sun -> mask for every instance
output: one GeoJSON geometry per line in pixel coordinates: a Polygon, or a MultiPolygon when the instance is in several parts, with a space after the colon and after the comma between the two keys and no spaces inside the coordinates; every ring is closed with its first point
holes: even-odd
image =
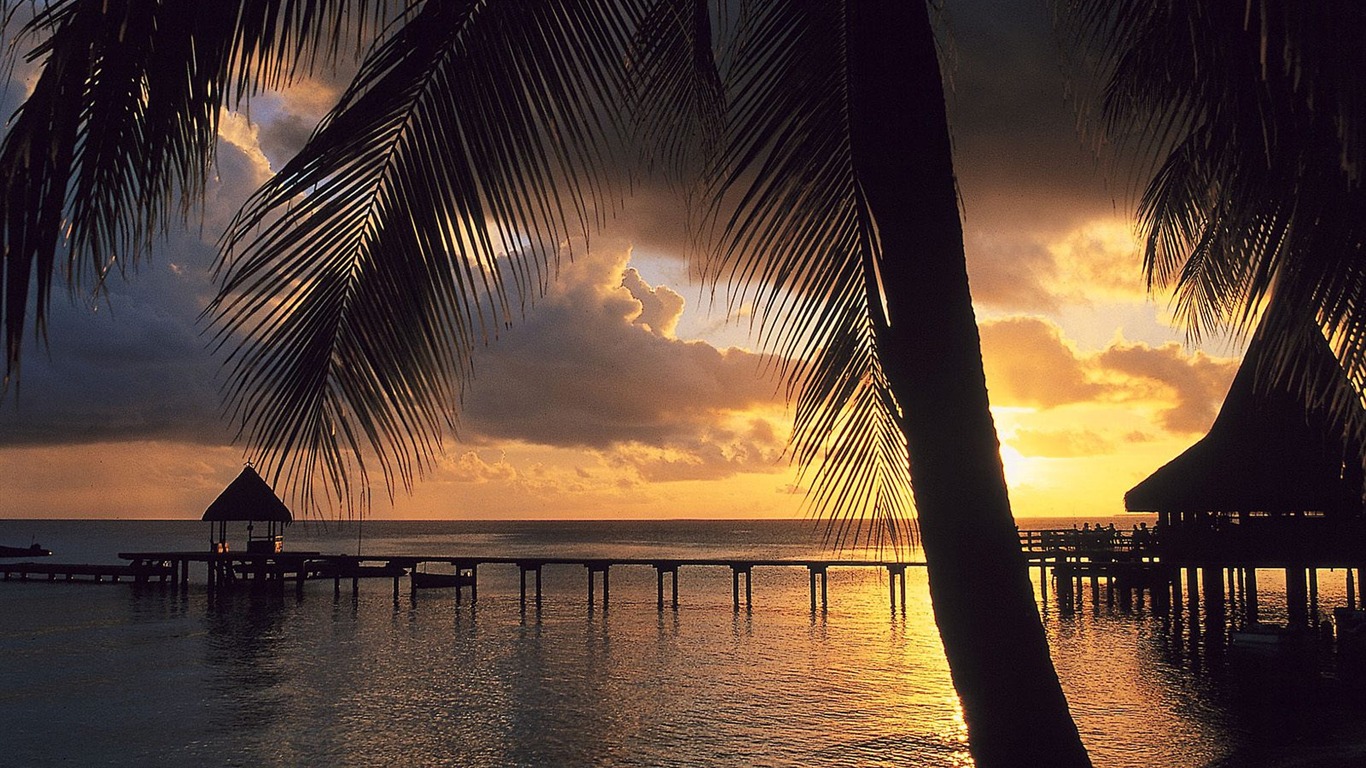
{"type": "Polygon", "coordinates": [[[1000,449],[1000,454],[1008,488],[1013,489],[1027,484],[1033,478],[1033,462],[1012,446],[1003,442],[1000,449]]]}

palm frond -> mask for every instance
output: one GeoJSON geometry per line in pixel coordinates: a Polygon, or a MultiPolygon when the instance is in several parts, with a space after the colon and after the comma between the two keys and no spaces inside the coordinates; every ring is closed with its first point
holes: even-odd
{"type": "Polygon", "coordinates": [[[321,56],[333,55],[342,30],[378,17],[385,4],[358,0],[244,0],[240,3],[175,0],[154,3],[131,0],[67,0],[42,5],[20,37],[34,42],[30,58],[45,62],[33,92],[15,117],[0,149],[0,318],[5,339],[5,380],[17,373],[30,306],[40,335],[59,264],[71,289],[98,288],[111,271],[135,263],[170,224],[183,221],[199,198],[212,167],[220,108],[249,94],[258,83],[280,84],[321,56]]]}
{"type": "MultiPolygon", "coordinates": [[[[1140,231],[1146,244],[1146,267],[1151,284],[1174,289],[1179,314],[1194,339],[1211,330],[1233,330],[1247,334],[1272,304],[1312,314],[1314,324],[1330,339],[1352,382],[1366,379],[1366,278],[1360,265],[1366,246],[1366,186],[1363,182],[1363,148],[1366,144],[1366,88],[1357,74],[1366,66],[1366,7],[1344,0],[1308,4],[1286,0],[1233,3],[1072,0],[1062,3],[1072,34],[1091,51],[1107,83],[1101,115],[1108,134],[1144,160],[1153,172],[1139,210],[1140,231]]],[[[1285,337],[1275,345],[1284,361],[1302,359],[1288,325],[1285,337]]],[[[1284,377],[1295,378],[1292,367],[1278,367],[1284,377]]]]}
{"type": "MultiPolygon", "coordinates": [[[[708,164],[716,157],[724,139],[725,92],[716,60],[717,47],[713,40],[713,17],[724,18],[728,9],[722,4],[714,9],[712,0],[660,0],[649,5],[633,37],[629,63],[631,111],[648,166],[659,166],[669,181],[682,186],[705,177],[708,164]]],[[[723,40],[729,31],[722,29],[723,40]]]]}
{"type": "Polygon", "coordinates": [[[469,352],[514,318],[545,287],[562,244],[587,235],[610,209],[621,148],[622,63],[632,7],[618,2],[426,2],[368,57],[353,83],[301,152],[248,202],[224,238],[223,283],[213,306],[219,343],[229,347],[228,406],[250,448],[308,505],[321,490],[345,501],[369,486],[367,468],[378,462],[390,492],[422,473],[453,425],[462,384],[470,374],[469,352]]]}
{"type": "Polygon", "coordinates": [[[724,75],[731,94],[726,146],[714,169],[715,241],[703,273],[712,283],[734,287],[730,307],[752,306],[756,339],[776,359],[796,403],[792,455],[811,482],[808,507],[826,520],[828,538],[837,545],[902,545],[908,541],[911,504],[907,451],[899,410],[883,371],[874,326],[881,314],[876,264],[881,257],[875,225],[864,204],[852,160],[848,119],[848,66],[845,52],[843,3],[753,3],[736,34],[734,58],[724,75]]]}

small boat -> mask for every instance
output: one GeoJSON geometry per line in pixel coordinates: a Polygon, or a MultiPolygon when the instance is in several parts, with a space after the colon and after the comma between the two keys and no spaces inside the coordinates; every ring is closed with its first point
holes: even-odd
{"type": "Polygon", "coordinates": [[[411,575],[414,588],[447,588],[467,586],[472,582],[471,576],[454,573],[437,573],[414,570],[411,575]]]}
{"type": "Polygon", "coordinates": [[[0,557],[6,558],[19,557],[43,557],[52,555],[52,551],[42,548],[40,544],[35,543],[27,547],[16,547],[0,545],[0,557]]]}
{"type": "Polygon", "coordinates": [[[1300,638],[1303,633],[1275,624],[1254,623],[1232,632],[1230,638],[1233,645],[1239,647],[1272,649],[1282,647],[1300,638]]]}

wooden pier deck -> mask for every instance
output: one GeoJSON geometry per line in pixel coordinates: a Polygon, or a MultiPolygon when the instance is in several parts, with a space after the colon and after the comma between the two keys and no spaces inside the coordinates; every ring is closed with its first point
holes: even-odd
{"type": "MultiPolygon", "coordinates": [[[[34,580],[157,581],[184,588],[189,584],[191,564],[206,575],[209,592],[246,587],[282,590],[291,583],[301,597],[308,581],[331,579],[337,596],[348,579],[356,596],[360,579],[390,579],[395,602],[400,598],[402,579],[408,578],[408,590],[414,601],[422,589],[454,589],[457,603],[478,601],[479,569],[494,566],[515,566],[519,572],[519,607],[543,605],[543,570],[550,566],[575,566],[583,568],[588,606],[609,605],[612,570],[624,567],[651,567],[655,572],[657,608],[680,607],[679,571],[692,568],[727,568],[731,574],[733,609],[753,606],[753,570],[772,568],[804,569],[808,575],[810,610],[825,609],[829,605],[828,572],[836,568],[873,568],[887,571],[890,608],[906,609],[906,569],[924,567],[924,561],[902,560],[771,558],[609,558],[541,556],[348,555],[304,551],[261,552],[169,551],[135,551],[118,553],[128,565],[75,565],[56,563],[0,564],[4,579],[34,580]]],[[[1042,596],[1047,603],[1050,569],[1060,603],[1075,598],[1084,579],[1107,581],[1107,592],[1117,582],[1141,589],[1157,566],[1150,539],[1128,532],[1061,530],[1020,531],[1021,549],[1030,567],[1039,567],[1042,596]]]]}
{"type": "Polygon", "coordinates": [[[134,569],[163,569],[175,584],[187,583],[190,563],[202,563],[207,567],[209,591],[244,585],[273,585],[280,588],[291,581],[301,595],[307,580],[332,579],[335,593],[340,594],[342,580],[351,579],[353,596],[361,578],[391,578],[395,600],[399,599],[401,578],[408,576],[410,593],[415,599],[420,588],[455,588],[457,604],[462,602],[467,589],[471,603],[478,600],[478,573],[480,566],[507,565],[519,568],[520,604],[523,609],[532,601],[538,609],[543,603],[542,572],[546,566],[580,566],[585,570],[588,605],[607,607],[610,599],[610,575],[613,567],[651,567],[656,571],[657,605],[662,610],[667,603],[676,609],[679,605],[678,572],[683,567],[728,567],[732,575],[732,601],[735,608],[752,605],[752,573],[755,568],[803,568],[808,571],[811,611],[828,606],[828,571],[832,568],[880,568],[889,572],[889,602],[904,609],[906,602],[905,569],[924,566],[924,562],[846,559],[599,558],[500,556],[473,557],[394,555],[342,555],[311,552],[252,553],[180,552],[121,552],[118,557],[130,561],[134,569]],[[428,570],[432,565],[450,569],[441,571],[428,570]]]}
{"type": "MultiPolygon", "coordinates": [[[[814,612],[829,606],[828,573],[831,569],[856,568],[885,570],[888,575],[889,605],[893,611],[906,608],[906,569],[925,566],[924,561],[855,559],[693,558],[650,557],[622,558],[538,556],[347,555],[302,551],[262,552],[154,551],[119,553],[128,565],[72,565],[57,563],[0,563],[4,580],[156,581],[186,588],[193,563],[198,573],[206,573],[209,593],[243,587],[283,590],[291,583],[301,598],[307,582],[331,579],[338,597],[348,579],[355,597],[361,579],[390,579],[394,601],[400,598],[404,577],[413,601],[426,589],[454,589],[456,604],[478,601],[480,568],[517,567],[519,576],[519,606],[542,606],[543,569],[553,565],[582,568],[588,606],[609,606],[612,571],[624,567],[648,567],[655,571],[657,609],[680,607],[679,571],[692,568],[726,568],[731,572],[731,602],[735,610],[753,605],[753,570],[767,568],[805,569],[808,576],[810,609],[814,612]]],[[[1256,570],[1273,564],[1191,562],[1165,548],[1153,529],[1101,529],[1020,530],[1021,553],[1030,569],[1036,569],[1041,608],[1047,612],[1051,603],[1066,613],[1087,603],[1129,610],[1151,606],[1155,612],[1194,610],[1199,600],[1216,616],[1235,588],[1248,597],[1247,621],[1256,618],[1256,570]]],[[[1315,566],[1292,568],[1289,600],[1295,612],[1313,603],[1315,566]]],[[[1348,569],[1348,610],[1366,604],[1366,582],[1360,565],[1348,569]]]]}
{"type": "Polygon", "coordinates": [[[118,583],[122,578],[139,584],[151,581],[166,582],[173,576],[168,568],[149,564],[118,565],[17,562],[19,563],[0,563],[0,573],[5,581],[12,580],[85,581],[118,583]]]}

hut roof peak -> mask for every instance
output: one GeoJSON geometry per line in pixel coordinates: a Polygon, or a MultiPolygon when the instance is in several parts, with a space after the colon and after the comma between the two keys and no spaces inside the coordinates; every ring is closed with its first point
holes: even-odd
{"type": "Polygon", "coordinates": [[[254,469],[251,464],[246,464],[237,478],[231,482],[209,506],[204,513],[202,521],[259,521],[292,522],[292,516],[290,511],[261,476],[254,469]]]}

